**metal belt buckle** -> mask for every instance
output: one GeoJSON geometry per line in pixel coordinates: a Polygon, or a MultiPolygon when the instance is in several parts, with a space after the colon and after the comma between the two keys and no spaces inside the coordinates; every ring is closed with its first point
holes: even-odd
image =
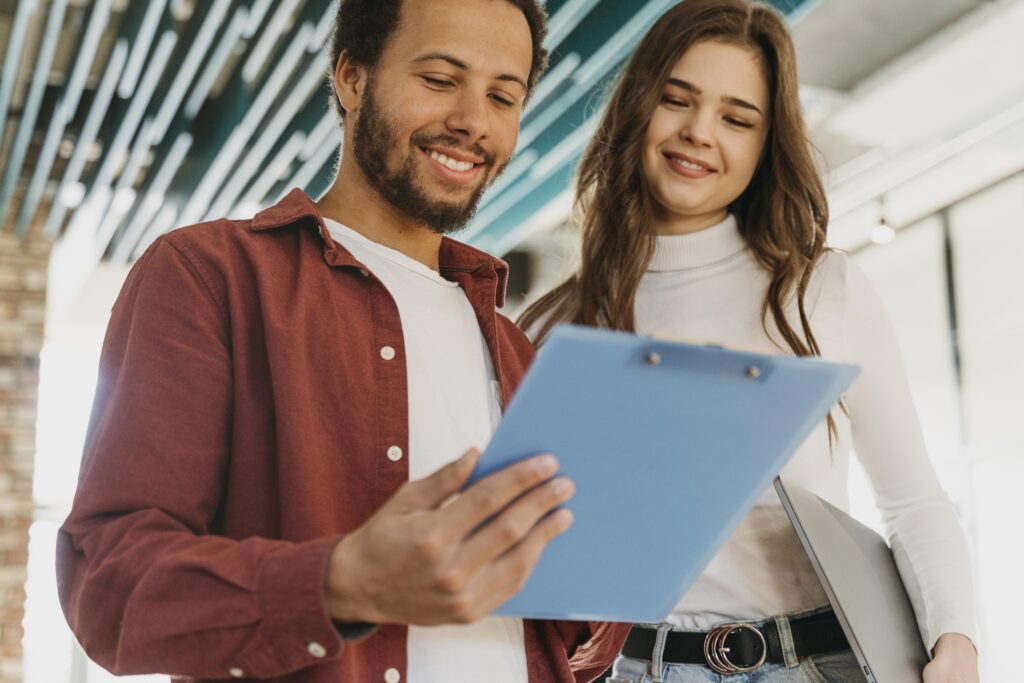
{"type": "Polygon", "coordinates": [[[748,624],[736,623],[716,627],[710,630],[705,638],[704,649],[704,654],[708,667],[719,674],[734,674],[751,672],[759,668],[765,663],[767,655],[767,645],[764,635],[756,628],[748,624]],[[729,658],[730,649],[725,644],[727,639],[731,634],[741,630],[748,630],[757,635],[762,648],[762,652],[757,662],[753,665],[744,667],[733,663],[729,658]]]}

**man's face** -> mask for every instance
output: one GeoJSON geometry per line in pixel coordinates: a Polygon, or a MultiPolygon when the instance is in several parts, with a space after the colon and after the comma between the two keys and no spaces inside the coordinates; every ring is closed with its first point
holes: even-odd
{"type": "Polygon", "coordinates": [[[472,217],[484,191],[504,169],[514,151],[532,58],[532,38],[523,12],[503,0],[404,0],[400,25],[392,35],[379,63],[371,70],[357,110],[350,114],[353,153],[364,175],[385,200],[407,216],[442,234],[462,228],[472,217]]]}

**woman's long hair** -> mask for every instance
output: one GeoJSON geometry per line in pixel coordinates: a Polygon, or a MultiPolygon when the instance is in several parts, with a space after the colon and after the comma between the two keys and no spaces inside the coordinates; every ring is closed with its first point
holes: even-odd
{"type": "MultiPolygon", "coordinates": [[[[596,133],[583,155],[577,177],[575,210],[581,227],[581,262],[575,274],[527,308],[518,321],[521,327],[535,331],[535,342],[541,343],[555,323],[568,322],[635,332],[634,304],[638,287],[656,247],[653,198],[642,168],[644,139],[670,74],[680,58],[692,46],[706,40],[748,47],[759,59],[769,84],[768,133],[760,162],[748,187],[730,206],[742,234],[758,262],[771,274],[762,307],[762,326],[770,338],[769,315],[790,350],[797,356],[820,356],[820,348],[811,329],[804,299],[814,268],[826,251],[828,211],[824,187],[813,161],[801,113],[794,47],[784,22],[774,8],[741,0],[685,0],[664,14],[643,38],[614,85],[596,133]],[[786,317],[786,308],[795,298],[800,324],[799,333],[786,317]]],[[[830,444],[836,435],[836,425],[830,414],[828,422],[830,444]]]]}

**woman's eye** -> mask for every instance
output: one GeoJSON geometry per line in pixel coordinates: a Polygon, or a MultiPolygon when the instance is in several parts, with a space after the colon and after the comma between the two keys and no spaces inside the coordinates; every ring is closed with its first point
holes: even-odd
{"type": "Polygon", "coordinates": [[[661,100],[662,103],[670,105],[670,106],[683,107],[689,106],[687,101],[672,97],[668,95],[664,95],[661,100]]]}
{"type": "Polygon", "coordinates": [[[751,123],[738,119],[731,117],[726,117],[725,121],[731,125],[738,127],[745,128],[749,129],[755,127],[751,123]]]}

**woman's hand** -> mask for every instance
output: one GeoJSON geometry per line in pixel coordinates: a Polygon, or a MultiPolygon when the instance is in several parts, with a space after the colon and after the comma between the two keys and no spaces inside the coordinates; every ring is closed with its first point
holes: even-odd
{"type": "Polygon", "coordinates": [[[956,633],[944,633],[938,640],[934,649],[934,658],[925,668],[923,674],[923,683],[978,683],[979,679],[977,651],[972,641],[964,635],[956,633]]]}

